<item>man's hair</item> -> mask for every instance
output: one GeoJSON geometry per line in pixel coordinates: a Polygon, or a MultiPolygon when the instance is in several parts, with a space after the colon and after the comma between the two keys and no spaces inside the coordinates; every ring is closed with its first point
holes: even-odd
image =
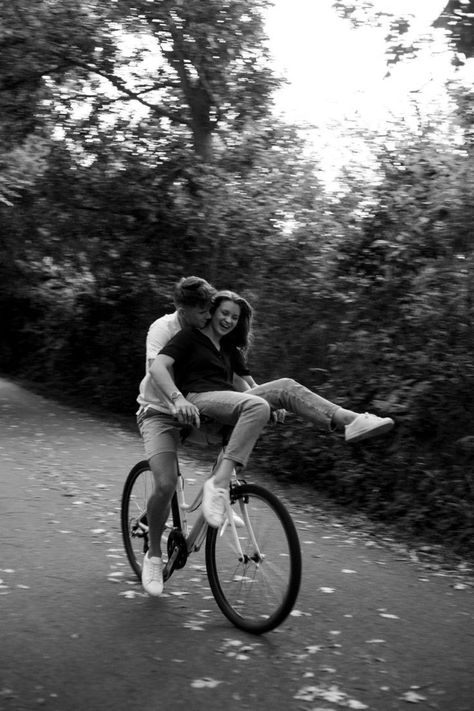
{"type": "Polygon", "coordinates": [[[205,307],[209,305],[216,291],[206,280],[195,276],[184,277],[175,285],[173,299],[174,303],[176,307],[205,307]]]}

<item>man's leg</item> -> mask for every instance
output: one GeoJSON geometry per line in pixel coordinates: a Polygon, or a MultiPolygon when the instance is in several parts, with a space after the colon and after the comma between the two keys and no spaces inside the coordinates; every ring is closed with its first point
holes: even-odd
{"type": "Polygon", "coordinates": [[[163,589],[161,537],[169,513],[171,499],[177,483],[177,452],[179,440],[179,426],[172,416],[164,413],[158,413],[148,417],[138,417],[139,428],[143,438],[146,453],[154,479],[154,490],[147,503],[147,515],[149,530],[149,549],[144,556],[142,568],[142,585],[150,595],[157,596],[161,595],[163,589]]]}
{"type": "Polygon", "coordinates": [[[171,499],[176,488],[178,472],[177,467],[177,456],[176,452],[164,452],[152,456],[149,460],[150,467],[154,478],[154,490],[148,501],[147,510],[147,517],[149,528],[149,557],[162,557],[161,539],[164,528],[169,515],[171,499]]]}

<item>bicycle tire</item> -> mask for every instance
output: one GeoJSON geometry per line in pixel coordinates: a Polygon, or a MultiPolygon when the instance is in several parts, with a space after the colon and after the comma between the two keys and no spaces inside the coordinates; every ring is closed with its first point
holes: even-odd
{"type": "MultiPolygon", "coordinates": [[[[146,516],[148,499],[154,490],[154,478],[148,462],[144,460],[136,464],[129,473],[124,485],[121,502],[121,527],[124,546],[128,560],[137,577],[141,581],[142,559],[149,546],[148,532],[144,530],[143,535],[137,535],[137,525],[140,520],[147,525],[146,516]]],[[[172,521],[175,528],[180,529],[180,519],[178,502],[176,493],[174,493],[171,502],[172,521]]],[[[162,545],[167,549],[167,535],[169,527],[163,535],[162,545]]]]}
{"type": "Polygon", "coordinates": [[[146,511],[148,499],[154,489],[153,476],[147,461],[141,461],[132,468],[124,484],[121,502],[121,525],[122,535],[125,551],[129,562],[137,577],[141,580],[141,560],[148,547],[148,534],[145,530],[142,535],[137,535],[137,525],[140,518],[146,523],[146,511]]]}
{"type": "Polygon", "coordinates": [[[261,554],[260,560],[251,539],[247,527],[236,529],[245,558],[241,560],[235,550],[232,531],[229,526],[223,534],[217,529],[209,527],[206,539],[206,566],[209,583],[217,604],[225,616],[238,628],[254,634],[260,634],[270,631],[282,623],[290,613],[296,601],[300,586],[302,569],[301,550],[297,531],[292,519],[285,506],[273,493],[258,485],[242,484],[233,487],[231,499],[244,519],[246,510],[261,554]]]}

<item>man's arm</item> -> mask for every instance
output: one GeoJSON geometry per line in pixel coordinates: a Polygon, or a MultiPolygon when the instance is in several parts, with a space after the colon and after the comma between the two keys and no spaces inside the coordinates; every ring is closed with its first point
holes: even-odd
{"type": "Polygon", "coordinates": [[[168,324],[163,319],[166,317],[162,317],[153,323],[149,328],[146,339],[146,357],[148,370],[151,366],[151,365],[158,354],[170,340],[170,330],[168,324]]]}
{"type": "Polygon", "coordinates": [[[192,424],[199,428],[200,425],[200,417],[198,408],[184,397],[179,391],[174,381],[173,372],[174,358],[163,354],[158,354],[152,362],[149,372],[160,393],[168,405],[172,415],[182,424],[192,424]]]}

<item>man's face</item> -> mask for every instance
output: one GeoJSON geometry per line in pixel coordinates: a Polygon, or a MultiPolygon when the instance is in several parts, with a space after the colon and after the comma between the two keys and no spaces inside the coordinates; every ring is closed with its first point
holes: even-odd
{"type": "Polygon", "coordinates": [[[210,318],[209,305],[205,307],[200,306],[190,307],[180,307],[180,315],[184,326],[192,326],[198,328],[202,328],[206,325],[210,318]]]}

